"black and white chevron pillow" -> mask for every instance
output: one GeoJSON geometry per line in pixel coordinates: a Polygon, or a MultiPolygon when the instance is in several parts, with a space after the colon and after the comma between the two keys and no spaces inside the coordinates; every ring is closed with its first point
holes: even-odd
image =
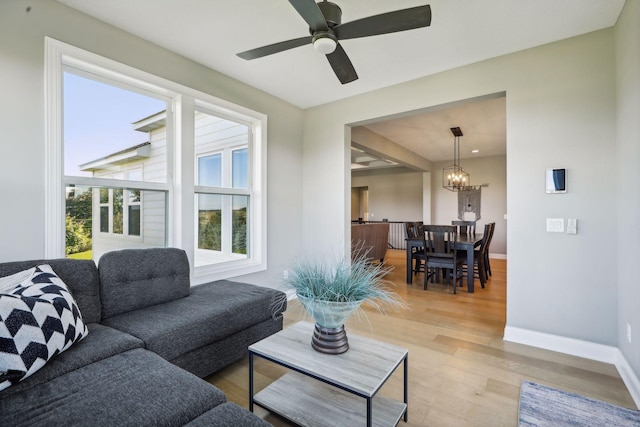
{"type": "Polygon", "coordinates": [[[85,337],[88,333],[77,305],[65,283],[55,274],[49,265],[39,265],[26,276],[13,275],[22,279],[13,289],[0,294],[0,391],[31,375],[43,366],[48,360],[67,349],[74,343],[85,337]]]}

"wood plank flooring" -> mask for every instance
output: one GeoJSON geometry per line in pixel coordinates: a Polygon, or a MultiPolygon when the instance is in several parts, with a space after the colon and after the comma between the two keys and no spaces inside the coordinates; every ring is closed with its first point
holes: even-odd
{"type": "MultiPolygon", "coordinates": [[[[352,317],[346,325],[347,333],[359,334],[409,348],[409,423],[400,422],[398,426],[516,426],[520,384],[522,380],[530,380],[630,408],[636,407],[615,366],[533,347],[502,341],[506,317],[506,260],[491,260],[493,275],[483,290],[476,279],[476,293],[470,294],[461,289],[453,296],[450,286],[429,283],[427,292],[422,287],[422,273],[416,276],[412,285],[405,284],[404,251],[388,250],[386,262],[394,268],[389,277],[396,290],[407,302],[409,309],[381,314],[366,307],[360,315],[352,317]]],[[[210,376],[208,380],[226,393],[230,400],[248,409],[248,357],[210,376]]],[[[257,357],[254,370],[256,392],[284,374],[287,370],[257,357]]],[[[312,321],[297,301],[291,301],[285,316],[285,327],[300,320],[312,321]]],[[[402,376],[397,371],[379,393],[398,399],[402,399],[402,376]]],[[[257,407],[254,412],[275,426],[291,426],[286,421],[257,407]]]]}

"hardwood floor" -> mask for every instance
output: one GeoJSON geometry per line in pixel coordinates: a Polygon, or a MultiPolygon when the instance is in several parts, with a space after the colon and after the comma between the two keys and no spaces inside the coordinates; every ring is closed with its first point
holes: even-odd
{"type": "MultiPolygon", "coordinates": [[[[635,405],[615,367],[611,365],[532,347],[508,342],[502,340],[506,317],[506,260],[491,260],[493,275],[483,290],[478,283],[474,295],[459,290],[454,296],[449,286],[430,283],[427,292],[422,289],[422,274],[417,275],[412,285],[406,285],[404,278],[404,251],[388,250],[386,263],[395,267],[388,277],[408,305],[408,309],[384,314],[365,308],[360,316],[352,317],[346,325],[347,332],[367,336],[409,348],[409,423],[400,422],[398,426],[516,426],[520,383],[523,379],[532,381],[635,409],[635,405]]],[[[248,408],[248,357],[207,378],[225,392],[230,400],[248,408]]],[[[255,369],[255,386],[258,391],[287,371],[272,363],[256,358],[255,369]]],[[[379,393],[398,399],[402,398],[402,374],[397,371],[379,393]]],[[[312,321],[297,301],[291,301],[285,316],[285,327],[300,320],[312,321]]],[[[276,426],[292,425],[256,406],[257,414],[276,426]]]]}

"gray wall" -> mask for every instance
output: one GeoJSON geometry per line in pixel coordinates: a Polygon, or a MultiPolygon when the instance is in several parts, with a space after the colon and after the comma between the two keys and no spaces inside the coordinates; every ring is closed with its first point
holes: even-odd
{"type": "Polygon", "coordinates": [[[302,223],[301,206],[302,110],[221,74],[50,0],[35,0],[31,1],[3,0],[0,4],[0,91],[4,95],[0,107],[0,195],[4,201],[0,214],[0,261],[40,258],[44,256],[44,185],[45,181],[44,138],[44,37],[48,36],[134,67],[261,112],[268,115],[268,253],[269,271],[242,278],[247,281],[279,286],[283,268],[290,263],[292,255],[299,252],[302,246],[300,237],[302,223]],[[32,10],[26,13],[27,4],[32,10]]]}
{"type": "Polygon", "coordinates": [[[392,173],[388,170],[380,169],[365,175],[352,176],[352,187],[368,187],[369,193],[369,221],[381,221],[385,218],[391,221],[422,221],[422,210],[423,194],[422,173],[418,172],[408,173],[392,173]]]}
{"type": "Polygon", "coordinates": [[[303,239],[314,242],[314,253],[345,251],[348,246],[350,186],[349,127],[382,117],[490,94],[506,92],[507,132],[507,240],[509,244],[507,326],[514,327],[614,346],[618,345],[617,285],[618,273],[611,268],[593,268],[616,265],[615,251],[600,251],[595,248],[617,248],[617,220],[614,211],[617,199],[611,183],[593,170],[616,171],[616,99],[613,29],[608,29],[536,48],[507,55],[306,110],[304,130],[303,205],[303,239]],[[547,195],[543,187],[545,168],[559,166],[567,168],[569,173],[569,193],[562,195],[547,195]],[[579,218],[579,235],[545,232],[546,217],[579,218]]]}
{"type": "Polygon", "coordinates": [[[640,373],[640,281],[637,270],[638,259],[640,259],[640,192],[638,188],[640,181],[640,168],[638,164],[640,157],[640,1],[627,1],[616,28],[615,35],[617,98],[617,139],[618,143],[616,188],[617,192],[617,215],[618,227],[617,252],[618,315],[617,320],[619,348],[636,373],[640,373]],[[631,326],[632,336],[631,344],[627,339],[627,322],[631,326]]]}

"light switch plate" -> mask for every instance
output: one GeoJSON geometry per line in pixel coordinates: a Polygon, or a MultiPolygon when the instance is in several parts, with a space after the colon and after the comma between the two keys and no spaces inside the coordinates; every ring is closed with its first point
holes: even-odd
{"type": "Polygon", "coordinates": [[[564,218],[547,218],[547,232],[564,232],[564,218]]]}
{"type": "Polygon", "coordinates": [[[567,234],[577,234],[577,219],[573,218],[569,218],[568,220],[567,218],[567,234]]]}

